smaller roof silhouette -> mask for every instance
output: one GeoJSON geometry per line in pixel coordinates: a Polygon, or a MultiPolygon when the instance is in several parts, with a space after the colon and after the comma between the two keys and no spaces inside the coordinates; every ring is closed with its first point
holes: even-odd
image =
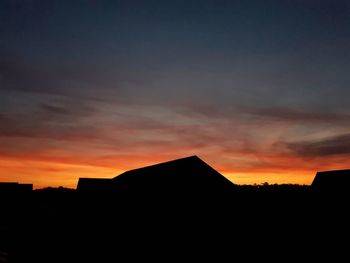
{"type": "Polygon", "coordinates": [[[82,193],[86,192],[89,193],[93,192],[96,193],[111,190],[112,186],[112,179],[106,178],[79,178],[77,188],[78,191],[82,193]]]}
{"type": "Polygon", "coordinates": [[[0,194],[24,194],[31,193],[33,189],[33,184],[21,184],[17,182],[0,182],[0,194]]]}
{"type": "Polygon", "coordinates": [[[337,170],[323,171],[317,172],[317,173],[312,183],[311,187],[315,189],[322,190],[330,190],[335,191],[340,190],[349,189],[350,185],[350,169],[346,169],[344,170],[337,170]]]}

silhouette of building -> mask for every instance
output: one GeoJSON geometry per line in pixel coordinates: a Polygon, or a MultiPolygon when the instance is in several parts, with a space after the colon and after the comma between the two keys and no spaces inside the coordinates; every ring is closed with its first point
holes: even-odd
{"type": "Polygon", "coordinates": [[[168,195],[176,196],[201,194],[210,195],[222,194],[231,191],[235,185],[230,181],[198,157],[196,155],[184,158],[178,159],[125,172],[114,178],[110,179],[80,178],[78,183],[77,190],[83,193],[111,192],[121,194],[142,194],[147,196],[152,195],[157,195],[162,194],[163,196],[168,195]]]}
{"type": "Polygon", "coordinates": [[[350,182],[350,169],[346,169],[348,170],[337,170],[325,171],[317,172],[317,173],[311,185],[312,189],[320,191],[345,192],[344,191],[350,192],[349,190],[350,182]]]}
{"type": "Polygon", "coordinates": [[[81,192],[82,193],[101,193],[112,190],[111,187],[112,189],[113,182],[112,184],[112,179],[106,178],[79,178],[78,184],[77,187],[77,191],[81,192]]]}
{"type": "Polygon", "coordinates": [[[4,195],[4,194],[8,195],[11,194],[15,195],[22,194],[26,194],[31,193],[33,189],[33,185],[31,184],[20,184],[16,182],[0,182],[0,195],[4,195]]]}

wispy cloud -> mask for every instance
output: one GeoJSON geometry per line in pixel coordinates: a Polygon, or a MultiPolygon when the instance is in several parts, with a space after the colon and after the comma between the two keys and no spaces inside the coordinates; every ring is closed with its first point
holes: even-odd
{"type": "Polygon", "coordinates": [[[42,103],[44,104],[41,104],[41,109],[45,112],[50,113],[48,114],[59,115],[68,115],[72,113],[71,111],[66,108],[60,106],[52,105],[46,103],[42,103]]]}
{"type": "Polygon", "coordinates": [[[330,137],[319,140],[313,140],[288,143],[285,144],[286,148],[292,152],[292,153],[302,157],[325,157],[335,155],[350,155],[350,134],[342,134],[330,137]]]}
{"type": "MultiPolygon", "coordinates": [[[[95,136],[96,129],[93,123],[88,123],[83,121],[84,118],[88,118],[93,116],[94,112],[93,108],[88,106],[83,102],[79,103],[72,101],[63,100],[63,101],[51,103],[47,102],[37,105],[31,105],[26,112],[22,110],[18,112],[16,108],[1,115],[0,116],[0,137],[12,137],[41,138],[61,140],[73,140],[78,138],[84,140],[84,138],[91,138],[95,136]]],[[[19,148],[22,145],[13,145],[19,148]]]]}
{"type": "Polygon", "coordinates": [[[66,122],[70,122],[77,123],[81,119],[85,117],[90,117],[90,118],[96,114],[96,111],[89,101],[85,100],[70,99],[66,98],[62,99],[50,102],[45,102],[38,105],[37,117],[43,120],[58,121],[62,123],[62,121],[66,122]]]}
{"type": "Polygon", "coordinates": [[[12,58],[7,57],[0,59],[1,88],[1,89],[16,90],[34,92],[42,92],[49,93],[54,90],[59,91],[59,87],[62,85],[62,81],[46,67],[43,64],[40,68],[36,65],[31,64],[22,59],[11,57],[12,58]]]}
{"type": "Polygon", "coordinates": [[[5,56],[0,58],[0,73],[1,77],[0,82],[0,90],[6,90],[57,95],[82,98],[94,99],[109,99],[113,96],[123,96],[122,87],[121,83],[131,81],[130,75],[125,68],[127,66],[122,67],[116,64],[110,65],[107,63],[77,63],[69,62],[61,63],[57,61],[48,62],[42,61],[35,63],[25,58],[18,56],[5,56]],[[98,92],[95,91],[98,87],[98,92]]]}
{"type": "Polygon", "coordinates": [[[299,110],[291,108],[275,107],[268,107],[266,108],[244,108],[243,110],[247,113],[251,115],[259,118],[263,118],[267,120],[272,120],[285,122],[308,123],[312,124],[323,123],[331,123],[350,124],[350,113],[328,112],[324,112],[321,110],[299,110]]]}

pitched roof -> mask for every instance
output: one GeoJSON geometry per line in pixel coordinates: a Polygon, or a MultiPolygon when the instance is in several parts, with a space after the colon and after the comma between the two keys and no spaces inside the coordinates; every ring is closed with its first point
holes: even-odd
{"type": "Polygon", "coordinates": [[[132,170],[125,172],[114,178],[109,179],[89,178],[80,178],[77,187],[77,191],[85,193],[112,194],[117,194],[130,193],[134,196],[159,196],[178,197],[179,195],[188,196],[211,196],[224,194],[230,192],[235,185],[230,181],[202,160],[196,156],[191,156],[149,166],[132,170]]]}
{"type": "Polygon", "coordinates": [[[179,159],[178,159],[149,166],[128,171],[114,178],[113,179],[114,183],[124,188],[133,188],[138,191],[148,189],[151,191],[156,191],[160,190],[167,191],[186,191],[211,190],[216,191],[219,189],[225,189],[232,188],[234,184],[202,160],[197,156],[191,156],[179,159]]]}

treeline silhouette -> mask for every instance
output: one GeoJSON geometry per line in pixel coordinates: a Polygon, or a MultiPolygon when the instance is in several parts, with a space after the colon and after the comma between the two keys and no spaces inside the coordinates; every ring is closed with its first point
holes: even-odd
{"type": "Polygon", "coordinates": [[[138,261],[225,261],[276,260],[280,261],[314,258],[340,244],[339,233],[345,233],[348,228],[348,192],[343,185],[341,192],[334,188],[330,191],[320,191],[313,186],[284,184],[236,185],[226,181],[208,167],[193,158],[184,160],[175,168],[184,171],[182,165],[192,168],[179,176],[180,181],[176,181],[172,169],[168,170],[169,165],[155,166],[130,171],[123,179],[111,180],[105,186],[104,191],[96,191],[87,179],[87,188],[70,189],[62,187],[41,189],[15,193],[1,192],[0,241],[0,262],[111,262],[138,261]],[[199,166],[208,175],[204,181],[197,181],[202,177],[190,176],[199,166]],[[139,174],[147,175],[149,173],[155,176],[148,181],[139,182],[139,174]],[[157,173],[167,172],[169,180],[158,180],[157,173]],[[317,245],[317,251],[310,248],[317,245]],[[219,177],[211,179],[212,174],[219,177]]]}

